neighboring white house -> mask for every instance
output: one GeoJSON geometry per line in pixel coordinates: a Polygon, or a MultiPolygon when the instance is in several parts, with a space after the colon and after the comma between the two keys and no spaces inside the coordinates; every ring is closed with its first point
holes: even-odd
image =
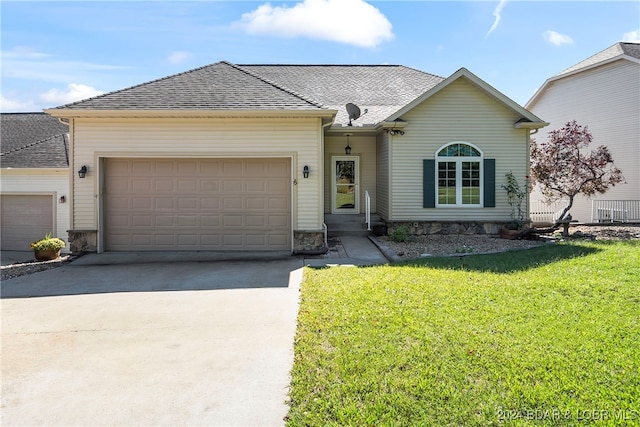
{"type": "MultiPolygon", "coordinates": [[[[13,250],[30,251],[30,243],[43,237],[49,232],[67,241],[70,213],[69,205],[68,128],[56,119],[42,113],[4,113],[0,115],[1,133],[0,176],[1,233],[0,237],[2,250],[13,250]]],[[[62,251],[68,251],[68,245],[62,251]]]]}
{"type": "MultiPolygon", "coordinates": [[[[549,131],[561,128],[568,122],[575,119],[580,125],[587,126],[593,137],[593,148],[604,145],[608,147],[613,157],[615,165],[622,170],[626,183],[617,185],[604,194],[593,198],[597,205],[592,209],[593,200],[580,196],[576,197],[571,213],[574,218],[581,222],[619,220],[640,221],[640,43],[616,43],[610,47],[548,79],[526,105],[528,110],[550,122],[549,131]],[[619,202],[610,203],[603,200],[619,202]]],[[[544,199],[538,190],[531,194],[532,203],[544,199]]],[[[547,138],[547,132],[540,132],[535,138],[541,141],[547,138]]]]}
{"type": "Polygon", "coordinates": [[[494,233],[510,219],[510,208],[501,187],[509,170],[522,180],[528,173],[530,132],[548,125],[464,68],[446,78],[398,65],[239,65],[221,62],[46,111],[49,115],[68,121],[71,140],[72,211],[70,236],[74,250],[95,251],[158,250],[283,250],[300,253],[324,250],[325,216],[363,214],[369,193],[371,210],[390,224],[412,223],[429,232],[494,233]],[[358,105],[361,115],[348,116],[347,104],[358,105]],[[86,177],[80,178],[77,172],[86,166],[86,177]]]}

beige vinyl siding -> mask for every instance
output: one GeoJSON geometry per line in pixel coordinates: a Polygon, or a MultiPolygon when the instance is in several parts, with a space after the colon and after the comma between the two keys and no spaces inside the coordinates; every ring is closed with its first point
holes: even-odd
{"type": "MultiPolygon", "coordinates": [[[[377,197],[376,182],[376,157],[375,136],[352,135],[349,139],[349,143],[352,149],[351,154],[352,157],[359,157],[359,172],[360,183],[359,187],[360,209],[360,213],[365,213],[365,191],[369,191],[371,198],[371,209],[372,213],[377,213],[376,204],[377,197]]],[[[325,188],[324,201],[324,213],[331,213],[332,179],[332,156],[345,156],[344,148],[347,144],[347,140],[346,136],[332,136],[327,137],[325,141],[324,168],[324,173],[325,177],[324,184],[325,188]]]]}
{"type": "Polygon", "coordinates": [[[393,178],[391,185],[392,220],[483,221],[507,221],[510,216],[510,209],[507,203],[506,193],[500,189],[506,174],[511,169],[522,182],[527,174],[527,129],[514,129],[514,123],[521,117],[475,86],[465,78],[460,78],[403,116],[408,123],[403,136],[393,136],[391,142],[391,159],[393,178]],[[479,148],[487,159],[496,159],[496,208],[423,208],[423,159],[434,159],[437,150],[444,145],[455,141],[468,142],[479,148]]]}
{"type": "MultiPolygon", "coordinates": [[[[70,223],[69,182],[68,169],[0,169],[1,192],[4,194],[50,194],[54,199],[55,204],[54,211],[55,219],[54,226],[55,230],[50,230],[53,234],[67,242],[67,233],[70,223]],[[60,196],[65,196],[65,203],[59,203],[60,196]]],[[[68,251],[68,245],[62,251],[68,251]]]]}
{"type": "MultiPolygon", "coordinates": [[[[623,172],[627,183],[618,185],[595,199],[617,200],[640,200],[640,65],[626,60],[621,60],[551,82],[535,103],[529,107],[532,112],[550,123],[546,130],[533,137],[541,142],[547,140],[549,131],[561,128],[568,122],[575,119],[581,125],[586,125],[593,136],[592,148],[602,145],[607,146],[611,152],[615,163],[623,172]]],[[[580,196],[575,201],[571,213],[574,218],[582,222],[591,221],[591,200],[580,196]]],[[[541,200],[542,196],[536,188],[531,196],[531,200],[541,200]]]]}
{"type": "Polygon", "coordinates": [[[389,198],[390,175],[389,172],[389,135],[386,133],[382,133],[377,136],[376,143],[376,157],[377,179],[376,177],[377,212],[383,219],[390,219],[389,198]]]}
{"type": "Polygon", "coordinates": [[[292,159],[292,179],[298,183],[293,186],[293,229],[316,230],[322,228],[322,212],[319,206],[322,186],[319,172],[321,164],[322,135],[320,131],[320,119],[311,118],[291,119],[128,119],[75,119],[73,129],[73,158],[74,170],[85,164],[90,168],[86,179],[80,179],[74,173],[74,206],[73,229],[98,229],[99,192],[97,176],[101,173],[98,158],[121,157],[175,157],[288,157],[292,159]],[[302,168],[306,163],[312,172],[307,180],[302,177],[302,168]]]}

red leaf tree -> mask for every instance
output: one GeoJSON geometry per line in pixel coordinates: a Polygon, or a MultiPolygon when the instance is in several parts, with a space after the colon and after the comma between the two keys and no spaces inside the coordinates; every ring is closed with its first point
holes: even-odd
{"type": "Polygon", "coordinates": [[[588,197],[600,193],[605,193],[609,188],[625,181],[621,171],[613,163],[613,159],[607,147],[602,145],[591,151],[587,151],[593,138],[587,127],[583,127],[573,120],[560,129],[549,132],[548,141],[539,144],[532,140],[531,145],[531,169],[532,181],[540,186],[542,194],[549,200],[568,199],[568,203],[555,224],[563,220],[573,205],[575,196],[581,194],[588,197]]]}

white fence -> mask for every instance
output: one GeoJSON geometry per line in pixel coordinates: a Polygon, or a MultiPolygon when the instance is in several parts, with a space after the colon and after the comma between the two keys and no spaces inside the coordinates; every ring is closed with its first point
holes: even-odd
{"type": "Polygon", "coordinates": [[[591,221],[594,222],[604,223],[623,222],[640,222],[640,200],[592,200],[592,210],[591,221]]]}
{"type": "Polygon", "coordinates": [[[531,201],[530,204],[530,213],[529,211],[530,219],[534,222],[555,222],[558,218],[564,208],[568,205],[568,201],[560,201],[548,203],[541,201],[531,201]]]}

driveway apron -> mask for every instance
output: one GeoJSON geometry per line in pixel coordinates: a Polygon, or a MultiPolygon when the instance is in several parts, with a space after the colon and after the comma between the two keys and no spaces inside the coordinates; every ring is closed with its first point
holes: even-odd
{"type": "Polygon", "coordinates": [[[302,260],[289,257],[283,259],[147,263],[112,265],[88,262],[83,258],[60,268],[4,281],[2,285],[2,425],[64,425],[68,426],[113,425],[283,425],[288,408],[286,402],[293,358],[293,346],[299,298],[299,284],[302,278],[302,260]]]}

